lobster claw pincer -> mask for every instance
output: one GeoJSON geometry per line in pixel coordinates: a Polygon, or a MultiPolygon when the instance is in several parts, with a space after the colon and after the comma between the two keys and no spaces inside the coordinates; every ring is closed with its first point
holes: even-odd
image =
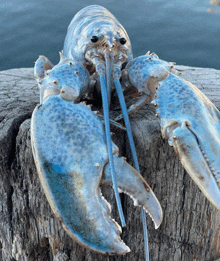
{"type": "Polygon", "coordinates": [[[184,80],[170,72],[173,70],[173,65],[161,60],[157,56],[151,55],[145,55],[137,58],[127,66],[128,73],[130,81],[145,93],[149,92],[155,96],[152,102],[156,108],[156,116],[160,118],[161,131],[163,138],[168,138],[169,144],[173,147],[185,169],[208,199],[220,210],[220,114],[216,107],[211,102],[198,88],[188,81],[184,80]],[[136,79],[140,78],[139,83],[136,79]]]}
{"type": "MultiPolygon", "coordinates": [[[[116,254],[120,255],[129,252],[129,249],[120,238],[121,228],[110,216],[111,209],[108,203],[101,194],[100,185],[107,186],[112,185],[106,142],[106,137],[102,122],[95,114],[90,107],[82,103],[75,104],[71,99],[64,99],[62,95],[61,90],[65,85],[76,90],[75,79],[71,80],[72,85],[66,82],[73,78],[78,77],[77,73],[70,76],[58,79],[55,89],[60,90],[60,94],[51,92],[48,96],[43,95],[44,98],[41,106],[37,106],[33,112],[31,124],[31,134],[33,154],[39,177],[50,206],[68,234],[75,240],[82,245],[101,253],[116,254]]],[[[138,172],[134,169],[122,158],[118,158],[118,147],[112,142],[113,152],[113,157],[116,173],[117,184],[120,189],[131,196],[134,200],[136,205],[143,206],[150,215],[155,223],[157,228],[162,220],[162,211],[159,202],[148,185],[138,172]]],[[[53,67],[49,75],[45,75],[45,81],[41,85],[47,84],[48,88],[53,88],[49,79],[53,79],[57,72],[60,77],[66,70],[62,63],[58,66],[53,67]]],[[[48,90],[46,86],[42,86],[46,92],[48,90]]]]}

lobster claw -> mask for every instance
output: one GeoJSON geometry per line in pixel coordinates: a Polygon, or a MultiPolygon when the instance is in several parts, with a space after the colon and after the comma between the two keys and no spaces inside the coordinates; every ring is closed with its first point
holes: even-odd
{"type": "MultiPolygon", "coordinates": [[[[220,170],[219,166],[220,162],[219,157],[220,157],[219,142],[217,136],[215,137],[215,133],[209,132],[202,128],[195,130],[190,122],[186,121],[180,122],[171,121],[167,127],[168,129],[172,128],[173,124],[177,124],[175,129],[173,129],[172,134],[170,132],[169,140],[169,144],[174,147],[174,149],[178,156],[182,164],[186,170],[204,194],[212,203],[216,207],[220,210],[220,193],[219,186],[220,178],[219,173],[220,175],[220,170]],[[209,142],[207,142],[207,138],[211,138],[209,142]],[[203,132],[201,137],[199,131],[203,132]],[[205,139],[204,134],[208,134],[205,139]]],[[[164,126],[163,133],[168,131],[164,126]]]]}
{"type": "Polygon", "coordinates": [[[218,110],[204,94],[192,84],[182,79],[171,74],[161,85],[157,92],[158,97],[153,102],[158,104],[156,111],[161,119],[162,133],[163,137],[169,139],[169,144],[174,147],[174,149],[184,167],[204,194],[216,208],[220,209],[220,140],[220,114],[218,110]],[[172,87],[174,87],[176,92],[172,94],[172,101],[169,99],[162,99],[161,97],[165,95],[171,95],[172,87]]]}
{"type": "MultiPolygon", "coordinates": [[[[43,187],[49,203],[53,211],[58,218],[69,235],[80,244],[101,253],[118,254],[118,255],[128,253],[129,249],[120,238],[121,229],[119,225],[111,219],[109,206],[101,195],[100,188],[100,184],[102,179],[102,185],[111,185],[110,168],[108,162],[108,157],[104,131],[102,123],[86,104],[75,104],[70,101],[66,101],[59,95],[54,95],[47,98],[41,106],[35,108],[32,117],[31,129],[32,145],[34,157],[41,183],[43,187]]],[[[118,148],[113,144],[114,161],[116,168],[116,177],[119,188],[132,197],[137,205],[143,206],[151,216],[157,228],[162,220],[162,211],[159,202],[152,191],[139,173],[121,158],[117,157],[118,148]]]]}
{"type": "Polygon", "coordinates": [[[128,65],[127,69],[130,81],[140,90],[148,94],[154,95],[154,99],[152,102],[156,108],[156,116],[160,118],[161,129],[163,138],[167,138],[171,147],[172,145],[183,166],[204,194],[216,208],[220,209],[220,114],[216,107],[211,102],[198,88],[191,83],[173,74],[174,70],[172,64],[159,59],[157,55],[148,54],[137,58],[128,65]]]}
{"type": "MultiPolygon", "coordinates": [[[[116,175],[117,183],[119,191],[124,193],[130,196],[133,200],[135,206],[143,206],[144,210],[148,213],[154,222],[156,230],[160,226],[163,216],[162,210],[158,201],[156,197],[150,187],[140,174],[129,164],[128,164],[124,158],[120,158],[116,155],[114,158],[114,163],[116,170],[116,175]]],[[[100,185],[108,185],[112,186],[112,181],[110,169],[110,165],[108,163],[104,169],[103,177],[100,185]]]]}
{"type": "MultiPolygon", "coordinates": [[[[73,73],[76,69],[77,64],[69,64],[69,60],[56,66],[44,77],[40,87],[44,89],[42,105],[36,107],[33,113],[31,123],[31,141],[34,158],[40,180],[50,206],[68,234],[75,240],[82,245],[100,253],[104,253],[121,255],[131,251],[120,238],[121,228],[110,216],[111,209],[109,204],[104,198],[101,193],[100,186],[112,186],[105,133],[102,122],[95,114],[90,107],[82,103],[75,104],[76,99],[64,99],[62,89],[65,85],[76,90],[75,82],[87,73],[82,71],[80,75],[73,73]],[[53,88],[57,91],[50,91],[50,95],[45,96],[44,93],[53,88]],[[70,70],[71,72],[67,78],[62,76],[70,70]],[[54,76],[58,82],[54,85],[54,76]]],[[[112,142],[114,164],[116,168],[116,177],[119,188],[133,198],[136,205],[141,206],[149,213],[153,220],[157,228],[162,221],[162,209],[156,197],[148,185],[138,172],[134,169],[122,158],[118,158],[118,147],[112,142]]],[[[83,70],[80,64],[78,70],[83,70]]],[[[77,86],[84,86],[83,82],[77,86]]]]}

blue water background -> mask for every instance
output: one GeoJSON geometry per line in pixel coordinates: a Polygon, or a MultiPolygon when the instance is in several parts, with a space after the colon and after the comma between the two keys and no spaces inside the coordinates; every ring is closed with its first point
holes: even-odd
{"type": "Polygon", "coordinates": [[[220,69],[220,6],[214,6],[209,3],[209,0],[181,0],[177,1],[171,0],[117,0],[87,1],[89,0],[72,1],[74,0],[52,1],[48,0],[32,1],[18,0],[0,1],[0,70],[24,67],[33,67],[35,61],[41,53],[46,56],[55,64],[59,61],[58,51],[62,50],[67,27],[74,15],[82,8],[88,5],[94,4],[98,4],[103,6],[113,13],[126,29],[131,40],[133,51],[135,57],[144,54],[149,50],[158,54],[160,58],[169,61],[174,61],[178,64],[200,67],[206,67],[220,69]],[[208,12],[208,8],[212,8],[216,13],[208,12]]]}

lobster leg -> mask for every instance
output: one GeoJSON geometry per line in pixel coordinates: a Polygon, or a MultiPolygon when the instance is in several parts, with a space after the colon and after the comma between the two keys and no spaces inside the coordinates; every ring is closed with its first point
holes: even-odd
{"type": "MultiPolygon", "coordinates": [[[[131,105],[127,111],[128,115],[134,114],[135,113],[139,110],[147,103],[150,101],[149,96],[145,95],[144,95],[139,98],[137,102],[131,105]]],[[[123,114],[121,114],[117,116],[114,120],[115,122],[116,120],[116,122],[121,120],[122,118],[123,120],[123,114]]]]}

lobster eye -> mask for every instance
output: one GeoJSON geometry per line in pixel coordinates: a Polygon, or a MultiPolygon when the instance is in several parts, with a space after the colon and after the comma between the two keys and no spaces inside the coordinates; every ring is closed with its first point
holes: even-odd
{"type": "Polygon", "coordinates": [[[119,39],[120,42],[123,46],[126,42],[126,39],[123,37],[119,39]]]}
{"type": "Polygon", "coordinates": [[[95,36],[92,36],[90,40],[91,40],[91,42],[95,43],[96,42],[100,39],[98,37],[94,35],[95,36]]]}

